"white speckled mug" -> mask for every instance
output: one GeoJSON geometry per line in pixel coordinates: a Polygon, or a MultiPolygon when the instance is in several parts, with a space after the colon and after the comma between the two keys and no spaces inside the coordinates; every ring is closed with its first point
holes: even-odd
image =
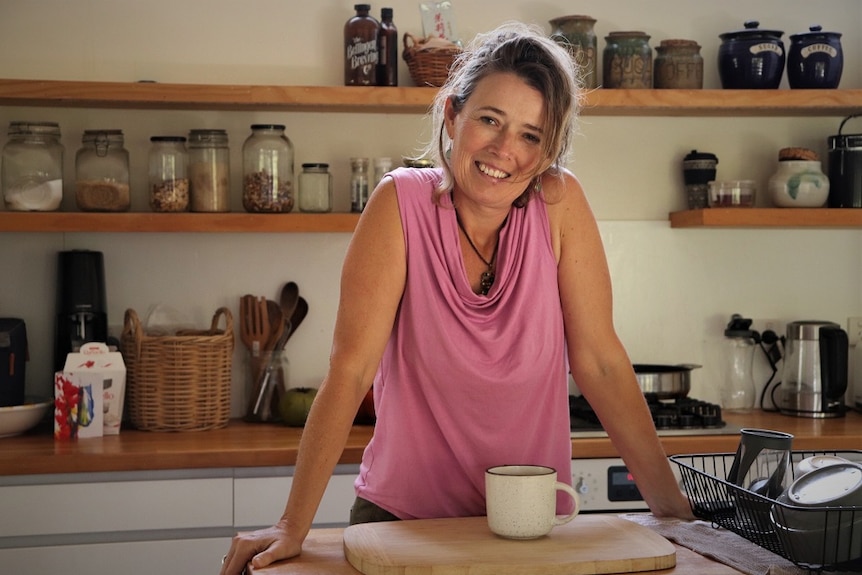
{"type": "Polygon", "coordinates": [[[548,534],[554,526],[562,525],[571,521],[580,511],[580,501],[576,491],[570,486],[557,480],[557,471],[550,467],[530,465],[505,465],[488,468],[485,473],[486,499],[486,508],[488,524],[492,532],[502,537],[513,539],[534,539],[548,534]],[[574,511],[566,516],[556,516],[557,490],[563,491],[571,496],[574,502],[574,511]]]}

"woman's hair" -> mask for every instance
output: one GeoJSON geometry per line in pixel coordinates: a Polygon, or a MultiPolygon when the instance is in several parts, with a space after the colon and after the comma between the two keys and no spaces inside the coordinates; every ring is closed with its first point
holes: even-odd
{"type": "MultiPolygon", "coordinates": [[[[424,151],[445,173],[437,191],[438,195],[448,193],[454,183],[446,152],[452,144],[445,128],[445,104],[450,98],[456,111],[460,111],[482,79],[496,73],[513,73],[542,94],[545,100],[544,134],[542,140],[542,160],[550,160],[549,169],[558,172],[567,160],[571,138],[574,132],[581,94],[576,65],[566,49],[546,35],[538,26],[514,22],[505,24],[490,32],[477,35],[455,61],[447,81],[437,94],[431,110],[432,128],[432,140],[424,151]]],[[[524,205],[535,186],[531,186],[514,204],[524,205]]],[[[532,178],[540,175],[538,167],[532,178]]]]}

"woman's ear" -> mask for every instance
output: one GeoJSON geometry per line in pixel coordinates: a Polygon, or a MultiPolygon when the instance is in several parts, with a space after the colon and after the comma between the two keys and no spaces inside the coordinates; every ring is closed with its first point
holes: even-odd
{"type": "Polygon", "coordinates": [[[444,126],[448,137],[452,140],[454,129],[454,124],[457,114],[455,103],[455,95],[450,95],[446,100],[444,106],[444,126]]]}

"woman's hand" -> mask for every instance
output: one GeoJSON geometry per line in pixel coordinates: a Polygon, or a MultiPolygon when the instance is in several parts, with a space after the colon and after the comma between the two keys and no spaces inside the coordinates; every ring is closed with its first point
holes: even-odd
{"type": "Polygon", "coordinates": [[[294,557],[299,555],[301,551],[301,541],[291,535],[285,522],[281,521],[274,526],[252,532],[242,533],[235,536],[232,541],[231,547],[224,559],[220,575],[242,575],[245,571],[246,566],[250,561],[254,568],[263,568],[277,561],[294,557]]]}

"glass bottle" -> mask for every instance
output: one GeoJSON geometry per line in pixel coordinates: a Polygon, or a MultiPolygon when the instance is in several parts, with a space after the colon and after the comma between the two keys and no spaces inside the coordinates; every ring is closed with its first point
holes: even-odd
{"type": "Polygon", "coordinates": [[[597,61],[597,39],[594,28],[597,19],[584,15],[574,15],[555,18],[549,21],[552,27],[551,37],[558,42],[566,47],[580,71],[582,86],[586,89],[594,89],[598,87],[597,61]]]}
{"type": "Polygon", "coordinates": [[[393,9],[388,7],[381,8],[381,18],[378,39],[378,55],[379,59],[378,70],[377,85],[382,86],[398,86],[398,48],[399,44],[397,28],[393,21],[393,9]]]}
{"type": "Polygon", "coordinates": [[[188,141],[190,191],[190,207],[192,212],[230,212],[230,172],[228,136],[225,130],[217,129],[195,129],[190,131],[188,141]]]}
{"type": "Polygon", "coordinates": [[[380,157],[374,159],[374,177],[371,189],[375,188],[383,178],[385,174],[392,170],[392,159],[389,157],[380,157]]]}
{"type": "Polygon", "coordinates": [[[148,177],[150,189],[150,208],[156,212],[182,212],[188,210],[189,202],[188,155],[185,145],[186,138],[181,136],[152,136],[148,167],[148,177]]]}
{"type": "Polygon", "coordinates": [[[278,124],[255,124],[251,126],[252,133],[243,143],[243,207],[247,212],[284,213],[292,211],[294,202],[293,180],[294,176],[294,149],[292,143],[284,133],[285,126],[278,124]]]}
{"type": "Polygon", "coordinates": [[[325,163],[302,163],[302,171],[299,176],[299,209],[303,212],[310,212],[323,213],[331,211],[332,193],[332,177],[328,170],[329,165],[325,163]]]}
{"type": "Polygon", "coordinates": [[[350,182],[351,212],[362,212],[368,200],[369,192],[369,185],[368,170],[369,162],[368,158],[350,158],[352,172],[350,182]]]}
{"type": "Polygon", "coordinates": [[[606,39],[607,44],[603,52],[603,88],[640,89],[647,89],[652,88],[653,74],[652,50],[648,43],[650,36],[640,31],[620,31],[610,32],[606,39]]]}
{"type": "Polygon", "coordinates": [[[379,22],[369,14],[371,4],[357,4],[353,6],[357,13],[344,24],[344,82],[346,86],[371,85],[377,85],[377,67],[379,60],[378,46],[379,22]]]}
{"type": "Polygon", "coordinates": [[[760,340],[759,332],[749,329],[753,320],[742,318],[739,314],[734,314],[725,331],[724,353],[725,357],[725,367],[720,391],[722,408],[727,411],[743,413],[751,411],[755,405],[756,390],[753,378],[753,363],[755,351],[760,340]]]}
{"type": "Polygon", "coordinates": [[[63,159],[64,149],[60,141],[60,129],[58,124],[53,122],[22,122],[14,121],[9,124],[8,134],[9,138],[3,149],[0,180],[3,188],[4,203],[7,209],[14,211],[55,211],[61,206],[63,193],[63,159]]]}
{"type": "Polygon", "coordinates": [[[76,202],[79,209],[83,211],[116,212],[128,211],[130,207],[129,160],[129,153],[124,147],[124,136],[122,130],[85,130],[82,139],[82,146],[76,154],[76,202]]]}

